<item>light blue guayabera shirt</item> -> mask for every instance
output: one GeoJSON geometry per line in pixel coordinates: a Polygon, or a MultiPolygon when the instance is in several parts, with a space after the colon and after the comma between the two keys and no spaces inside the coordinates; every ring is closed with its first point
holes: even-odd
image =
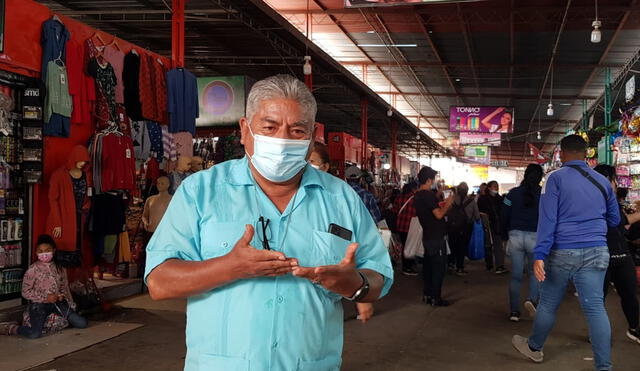
{"type": "MultiPolygon", "coordinates": [[[[384,276],[383,296],[387,293],[392,283],[393,275],[390,259],[371,216],[359,197],[348,184],[328,174],[306,166],[298,193],[282,215],[255,183],[245,159],[229,161],[190,176],[179,187],[147,248],[147,261],[145,277],[158,265],[170,258],[199,261],[228,254],[244,233],[246,224],[257,226],[259,215],[270,219],[269,245],[272,249],[298,259],[301,266],[316,266],[337,264],[342,260],[349,242],[327,232],[330,224],[334,223],[353,231],[353,240],[361,244],[356,254],[357,268],[374,270],[384,276]]],[[[340,369],[343,340],[343,311],[340,297],[309,281],[290,275],[274,278],[266,277],[240,280],[188,299],[186,338],[188,348],[184,370],[261,370],[304,370],[323,371],[340,369]]],[[[257,228],[251,245],[261,249],[261,228],[257,228]]]]}

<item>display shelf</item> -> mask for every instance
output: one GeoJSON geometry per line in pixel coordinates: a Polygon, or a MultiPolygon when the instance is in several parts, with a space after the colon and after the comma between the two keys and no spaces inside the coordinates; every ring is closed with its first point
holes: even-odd
{"type": "Polygon", "coordinates": [[[11,269],[22,268],[23,266],[21,263],[20,265],[16,265],[3,267],[0,267],[0,271],[5,270],[11,269]]]}

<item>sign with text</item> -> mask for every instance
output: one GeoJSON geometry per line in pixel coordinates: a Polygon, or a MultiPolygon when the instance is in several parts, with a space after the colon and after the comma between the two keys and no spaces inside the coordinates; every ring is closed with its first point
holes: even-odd
{"type": "Polygon", "coordinates": [[[464,148],[464,157],[468,162],[485,165],[490,165],[490,151],[491,153],[490,147],[484,146],[468,146],[464,148]]]}
{"type": "Polygon", "coordinates": [[[490,166],[497,167],[509,167],[509,164],[507,160],[493,160],[490,162],[490,166]]]}
{"type": "Polygon", "coordinates": [[[460,132],[459,143],[461,145],[474,145],[497,146],[501,146],[501,134],[497,133],[478,133],[460,132]]]}
{"type": "Polygon", "coordinates": [[[450,106],[450,127],[449,131],[454,132],[498,133],[513,133],[514,111],[513,107],[468,106],[450,106]]]}

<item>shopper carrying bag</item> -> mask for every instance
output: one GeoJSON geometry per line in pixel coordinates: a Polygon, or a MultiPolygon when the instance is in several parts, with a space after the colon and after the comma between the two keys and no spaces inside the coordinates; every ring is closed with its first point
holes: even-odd
{"type": "Polygon", "coordinates": [[[471,260],[480,260],[485,258],[485,241],[484,230],[483,225],[481,220],[478,220],[473,223],[472,232],[468,247],[468,258],[471,260]]]}
{"type": "Polygon", "coordinates": [[[423,235],[423,229],[417,217],[412,217],[407,238],[406,243],[404,247],[404,257],[407,259],[415,259],[415,257],[424,257],[424,249],[422,241],[423,235]]]}

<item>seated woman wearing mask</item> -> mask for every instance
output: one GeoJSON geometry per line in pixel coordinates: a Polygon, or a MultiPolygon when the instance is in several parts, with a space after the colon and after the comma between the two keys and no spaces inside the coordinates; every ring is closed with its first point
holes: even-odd
{"type": "MultiPolygon", "coordinates": [[[[327,146],[319,142],[315,142],[312,152],[309,157],[309,164],[314,168],[321,171],[329,172],[330,166],[330,159],[327,146]]],[[[356,303],[358,315],[358,319],[364,323],[365,323],[373,316],[374,310],[372,303],[356,303]]]]}

